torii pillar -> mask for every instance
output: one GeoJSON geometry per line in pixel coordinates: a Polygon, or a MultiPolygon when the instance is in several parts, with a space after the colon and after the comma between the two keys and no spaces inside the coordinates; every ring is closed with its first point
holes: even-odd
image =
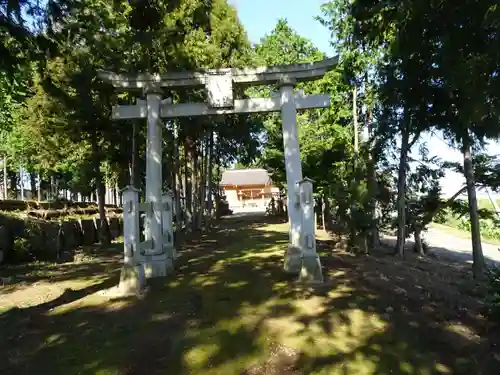
{"type": "Polygon", "coordinates": [[[294,78],[283,78],[280,83],[280,98],[284,151],[286,177],[288,194],[287,198],[289,227],[289,245],[285,255],[284,266],[285,271],[298,274],[301,268],[302,259],[301,239],[302,213],[296,192],[298,182],[302,180],[302,171],[300,155],[298,130],[297,121],[297,111],[295,101],[294,89],[296,82],[294,78]]]}
{"type": "MultiPolygon", "coordinates": [[[[145,89],[148,101],[140,100],[134,105],[118,105],[113,108],[113,119],[147,118],[148,126],[146,203],[149,207],[146,236],[152,251],[144,254],[153,257],[151,265],[157,260],[158,266],[168,265],[157,256],[167,256],[162,246],[161,167],[161,133],[159,118],[169,118],[249,113],[282,112],[285,165],[288,191],[289,239],[289,246],[286,252],[284,266],[286,271],[299,274],[304,265],[304,250],[303,215],[298,197],[298,183],[303,180],[298,139],[297,110],[330,107],[330,95],[305,95],[294,92],[295,83],[319,79],[337,64],[337,57],[311,63],[240,69],[233,68],[213,69],[205,69],[194,72],[184,72],[168,73],[162,75],[138,74],[130,76],[101,71],[98,76],[122,90],[132,90],[145,89]],[[183,103],[175,104],[161,100],[160,88],[170,89],[187,88],[205,88],[208,95],[208,103],[183,103]],[[235,99],[233,93],[234,86],[272,85],[280,84],[280,97],[240,99],[235,99]]],[[[164,272],[155,272],[159,277],[164,272]]],[[[314,233],[307,238],[313,239],[314,233]]]]}
{"type": "Polygon", "coordinates": [[[162,193],[162,131],[160,117],[160,109],[162,102],[162,90],[160,86],[154,83],[150,83],[144,89],[147,105],[147,133],[146,156],[146,181],[145,198],[147,203],[149,203],[149,208],[145,218],[145,240],[151,242],[151,247],[150,252],[144,254],[144,263],[146,275],[150,277],[166,276],[169,267],[168,262],[168,257],[163,248],[163,223],[162,216],[163,212],[162,193]]]}
{"type": "Polygon", "coordinates": [[[146,225],[149,230],[146,230],[146,240],[153,240],[153,249],[156,249],[161,242],[161,212],[160,205],[162,197],[162,130],[159,124],[160,120],[159,114],[162,93],[160,88],[153,85],[145,89],[147,101],[147,133],[146,156],[146,175],[145,200],[152,205],[150,214],[146,216],[146,225]]]}

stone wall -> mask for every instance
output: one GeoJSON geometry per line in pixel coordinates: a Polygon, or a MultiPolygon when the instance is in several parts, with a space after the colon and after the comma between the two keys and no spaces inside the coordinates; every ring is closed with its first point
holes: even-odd
{"type": "MultiPolygon", "coordinates": [[[[84,245],[92,245],[98,241],[98,228],[101,222],[96,218],[86,218],[57,222],[29,217],[24,219],[0,213],[0,263],[12,263],[36,260],[44,260],[49,261],[64,260],[70,256],[77,247],[84,245]]],[[[123,232],[123,220],[121,216],[112,214],[107,217],[112,239],[121,236],[123,232]]]]}
{"type": "MultiPolygon", "coordinates": [[[[98,205],[94,202],[76,202],[59,200],[51,202],[42,202],[22,200],[0,200],[0,211],[12,212],[19,211],[24,211],[30,216],[47,219],[62,217],[72,215],[92,215],[98,213],[98,205]]],[[[105,207],[106,213],[121,213],[122,211],[121,207],[106,204],[105,207]]]]}

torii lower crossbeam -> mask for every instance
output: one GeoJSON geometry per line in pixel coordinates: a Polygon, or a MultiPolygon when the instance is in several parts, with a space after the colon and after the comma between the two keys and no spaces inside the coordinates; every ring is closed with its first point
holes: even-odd
{"type": "MultiPolygon", "coordinates": [[[[186,103],[176,104],[162,103],[160,110],[160,117],[165,118],[173,118],[203,116],[235,114],[274,112],[279,112],[281,109],[281,97],[274,97],[272,98],[259,98],[235,100],[233,108],[214,108],[205,103],[186,103]]],[[[147,101],[143,100],[137,100],[137,104],[133,105],[119,105],[114,107],[112,115],[114,119],[121,120],[143,118],[147,118],[147,101]]],[[[307,96],[297,93],[294,99],[297,110],[301,110],[317,108],[325,108],[330,106],[330,95],[320,94],[307,96]]]]}

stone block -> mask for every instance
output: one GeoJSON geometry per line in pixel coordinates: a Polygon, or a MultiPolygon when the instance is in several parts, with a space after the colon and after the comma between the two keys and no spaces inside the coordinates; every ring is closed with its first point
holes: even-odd
{"type": "Polygon", "coordinates": [[[55,260],[59,258],[59,253],[62,249],[62,244],[58,243],[58,238],[60,229],[60,225],[57,223],[53,223],[47,222],[42,224],[42,228],[44,241],[44,246],[45,250],[43,255],[47,257],[47,260],[55,260]]]}
{"type": "Polygon", "coordinates": [[[25,228],[25,238],[27,239],[29,248],[32,256],[35,260],[52,260],[46,250],[45,246],[45,242],[43,226],[42,222],[32,221],[27,221],[25,228]]]}
{"type": "Polygon", "coordinates": [[[300,274],[302,262],[301,256],[302,254],[301,249],[293,246],[288,246],[285,254],[284,267],[285,272],[293,274],[300,274]]]}
{"type": "Polygon", "coordinates": [[[300,273],[299,281],[307,283],[322,283],[323,281],[322,268],[320,260],[319,255],[315,253],[313,254],[304,254],[302,257],[302,263],[300,273]]]}
{"type": "MultiPolygon", "coordinates": [[[[9,232],[12,237],[13,238],[20,237],[24,237],[26,224],[25,220],[19,218],[8,216],[6,216],[4,220],[2,221],[4,221],[3,225],[7,227],[9,232]]],[[[0,223],[1,226],[3,224],[1,223],[0,223]]]]}
{"type": "Polygon", "coordinates": [[[78,223],[75,221],[67,221],[62,223],[62,230],[64,234],[64,250],[73,250],[82,244],[82,237],[80,232],[78,223]]]}
{"type": "Polygon", "coordinates": [[[168,257],[166,253],[164,254],[143,256],[143,264],[145,277],[148,278],[162,277],[167,276],[169,272],[173,269],[172,259],[168,257]]]}
{"type": "Polygon", "coordinates": [[[126,264],[121,268],[120,280],[118,288],[121,295],[138,295],[142,293],[144,289],[146,284],[144,270],[141,265],[134,266],[126,264]]]}
{"type": "Polygon", "coordinates": [[[79,222],[80,232],[81,230],[84,245],[91,245],[97,242],[97,237],[96,228],[93,220],[91,219],[80,219],[79,222]]]}

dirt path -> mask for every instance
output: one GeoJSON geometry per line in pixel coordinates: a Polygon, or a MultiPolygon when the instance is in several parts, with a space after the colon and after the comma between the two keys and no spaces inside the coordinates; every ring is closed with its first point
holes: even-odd
{"type": "MultiPolygon", "coordinates": [[[[430,253],[436,254],[440,257],[454,261],[472,263],[472,247],[471,240],[469,239],[457,236],[440,229],[431,227],[423,235],[425,239],[430,246],[430,253]]],[[[485,260],[489,265],[495,265],[500,266],[500,246],[495,245],[484,242],[482,244],[482,248],[485,260]]],[[[384,235],[384,239],[388,245],[393,245],[397,241],[395,236],[384,235]]],[[[414,242],[412,237],[406,240],[408,249],[412,249],[414,242]]]]}
{"type": "MultiPolygon", "coordinates": [[[[430,228],[425,235],[425,237],[434,252],[441,255],[454,257],[460,260],[464,260],[472,262],[472,245],[470,239],[462,238],[446,232],[437,228],[430,228]]],[[[500,265],[500,255],[499,246],[490,244],[482,241],[482,248],[485,259],[490,264],[495,264],[500,265]]]]}
{"type": "Polygon", "coordinates": [[[286,275],[282,269],[284,249],[287,245],[287,225],[260,217],[240,217],[222,221],[217,229],[192,240],[179,249],[180,258],[174,275],[151,281],[149,291],[143,299],[108,299],[98,291],[116,283],[119,250],[101,253],[92,262],[44,268],[39,265],[31,265],[37,272],[34,277],[20,278],[24,284],[0,288],[1,303],[10,303],[0,315],[0,374],[31,375],[46,373],[57,375],[244,375],[275,375],[469,374],[496,375],[500,373],[500,358],[496,358],[498,334],[482,313],[482,291],[470,280],[470,266],[433,259],[410,259],[400,261],[389,255],[357,256],[336,249],[334,241],[325,236],[318,236],[318,250],[322,260],[325,283],[314,287],[299,284],[295,276],[286,275]]]}

